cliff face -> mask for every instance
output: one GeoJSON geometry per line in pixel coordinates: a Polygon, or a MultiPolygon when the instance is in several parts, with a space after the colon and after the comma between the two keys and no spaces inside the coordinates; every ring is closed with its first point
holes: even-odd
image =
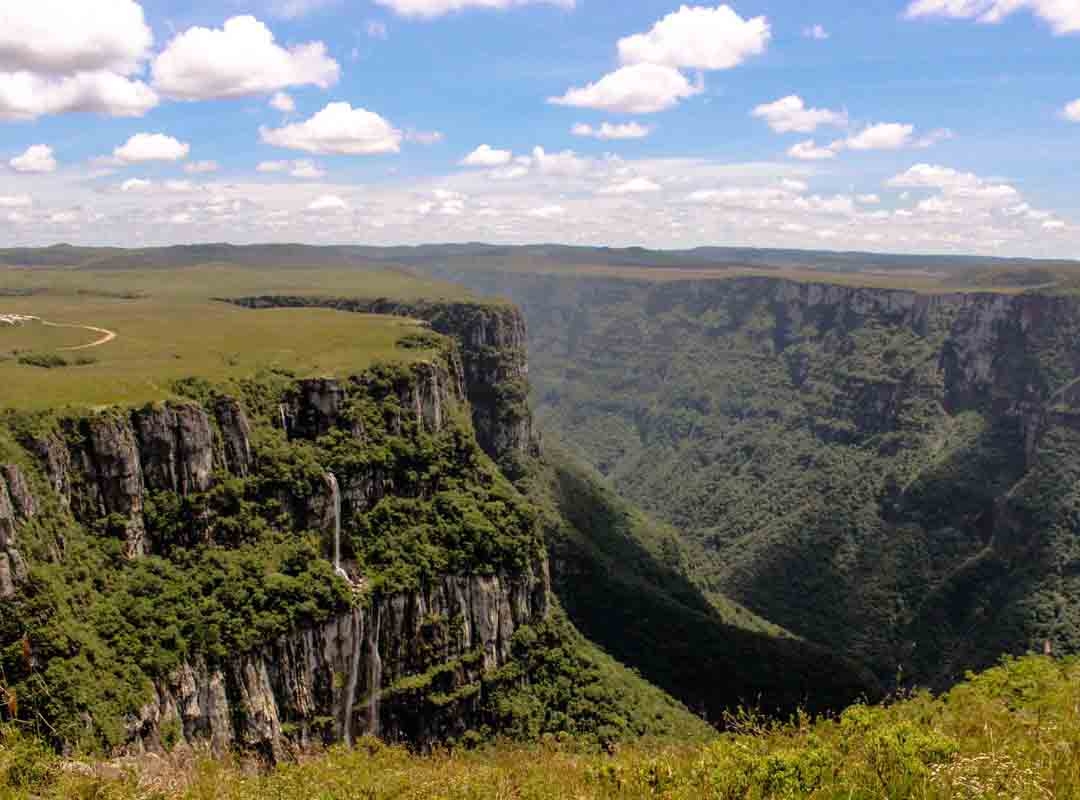
{"type": "MultiPolygon", "coordinates": [[[[468,423],[469,381],[499,380],[502,358],[492,354],[488,372],[477,354],[466,368],[459,353],[491,347],[505,334],[478,327],[460,346],[446,342],[427,361],[377,366],[346,378],[270,379],[232,385],[233,396],[205,387],[194,397],[132,410],[69,412],[14,425],[12,432],[35,463],[33,482],[16,466],[0,467],[0,598],[19,607],[28,570],[18,537],[25,522],[47,506],[49,520],[35,534],[35,556],[63,567],[69,557],[96,564],[96,584],[108,588],[80,625],[103,624],[93,648],[112,641],[129,658],[135,641],[147,632],[125,629],[122,608],[144,610],[171,581],[191,582],[193,618],[166,613],[161,645],[149,640],[143,654],[165,648],[194,652],[165,675],[139,659],[121,668],[124,682],[141,673],[153,681],[153,699],[124,715],[128,749],[164,750],[182,740],[253,749],[276,759],[298,745],[349,741],[368,731],[422,745],[488,721],[479,718],[490,673],[508,662],[514,632],[547,617],[549,580],[532,511],[480,450],[468,423]],[[257,623],[266,641],[230,650],[228,640],[252,641],[257,623]],[[207,569],[221,576],[199,587],[207,569]],[[124,559],[104,543],[119,540],[124,559]],[[200,620],[201,608],[213,609],[213,619],[200,620]],[[216,642],[200,651],[194,641],[216,642]]],[[[77,645],[54,646],[48,619],[42,631],[25,633],[0,621],[0,637],[22,637],[38,665],[55,658],[85,659],[77,645]]],[[[76,737],[110,723],[94,715],[119,708],[109,697],[88,705],[73,691],[68,694],[76,737]]],[[[6,680],[30,668],[18,660],[6,680]]],[[[512,448],[505,431],[492,438],[512,448]]],[[[74,574],[84,577],[88,569],[72,564],[74,574]]],[[[95,699],[95,687],[78,690],[95,699]]]]}
{"type": "Polygon", "coordinates": [[[528,362],[526,325],[522,314],[514,306],[458,302],[412,302],[303,296],[261,296],[233,299],[237,304],[253,308],[284,307],[323,307],[353,312],[395,315],[424,320],[437,332],[451,337],[459,343],[463,372],[464,390],[470,405],[478,442],[485,451],[511,473],[517,472],[517,461],[534,448],[532,417],[527,401],[528,362]]]}
{"type": "Polygon", "coordinates": [[[540,622],[548,613],[546,564],[539,562],[523,575],[446,577],[416,591],[375,598],[322,624],[294,632],[217,667],[200,660],[185,665],[155,687],[155,699],[144,708],[129,730],[136,749],[160,751],[180,741],[208,741],[219,751],[234,747],[260,752],[272,759],[282,758],[292,748],[318,743],[349,742],[366,733],[423,745],[463,732],[476,723],[484,689],[481,679],[509,661],[511,638],[521,626],[540,622]],[[424,697],[433,689],[446,699],[438,703],[424,697]]]}

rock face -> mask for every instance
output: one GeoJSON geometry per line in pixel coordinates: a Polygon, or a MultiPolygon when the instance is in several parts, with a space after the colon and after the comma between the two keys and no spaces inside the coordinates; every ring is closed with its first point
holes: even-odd
{"type": "Polygon", "coordinates": [[[478,442],[489,455],[512,473],[516,471],[516,462],[535,448],[531,414],[527,402],[528,355],[525,319],[515,306],[462,302],[416,302],[297,296],[260,296],[234,299],[237,304],[253,308],[286,307],[324,307],[362,313],[386,314],[420,319],[428,322],[435,331],[454,338],[459,343],[465,392],[470,404],[478,442]]]}
{"type": "Polygon", "coordinates": [[[37,504],[30,490],[29,485],[20,467],[12,464],[0,465],[0,600],[10,599],[16,593],[16,584],[26,579],[26,564],[17,547],[17,535],[21,525],[37,514],[37,504]]]}
{"type": "Polygon", "coordinates": [[[213,434],[208,413],[197,405],[167,405],[152,407],[135,412],[132,417],[139,446],[140,459],[143,469],[143,485],[150,490],[175,492],[183,495],[205,491],[210,488],[213,472],[213,434]]]}
{"type": "Polygon", "coordinates": [[[511,638],[518,627],[543,620],[549,605],[546,563],[539,562],[523,576],[445,577],[416,592],[371,598],[369,603],[314,627],[302,629],[218,666],[199,661],[185,665],[155,687],[155,698],[130,725],[136,750],[159,751],[179,740],[208,742],[218,751],[236,746],[278,760],[294,746],[353,740],[366,732],[423,746],[451,733],[460,733],[476,722],[481,676],[509,661],[511,638]],[[465,688],[461,700],[443,707],[417,702],[409,690],[435,667],[439,690],[446,695],[465,688]]]}
{"type": "Polygon", "coordinates": [[[252,460],[250,441],[250,425],[244,410],[236,399],[229,397],[219,397],[214,401],[213,410],[221,440],[217,453],[216,466],[238,477],[246,477],[251,470],[252,460]]]}

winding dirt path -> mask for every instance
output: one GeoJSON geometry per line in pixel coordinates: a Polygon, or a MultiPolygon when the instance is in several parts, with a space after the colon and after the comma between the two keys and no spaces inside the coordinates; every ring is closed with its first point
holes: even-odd
{"type": "Polygon", "coordinates": [[[42,320],[42,324],[48,327],[81,329],[101,334],[100,338],[86,344],[75,346],[59,348],[59,350],[68,352],[88,349],[100,346],[112,341],[117,338],[117,333],[103,328],[86,325],[55,323],[42,320]]]}

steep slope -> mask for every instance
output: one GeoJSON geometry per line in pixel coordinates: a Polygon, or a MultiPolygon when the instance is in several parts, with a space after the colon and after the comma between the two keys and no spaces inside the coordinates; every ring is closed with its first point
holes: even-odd
{"type": "Polygon", "coordinates": [[[557,432],[631,499],[675,525],[708,558],[692,566],[697,580],[795,633],[871,664],[884,680],[897,675],[942,686],[1006,653],[1051,647],[1072,653],[1080,646],[1072,510],[1076,464],[1072,381],[1080,372],[1080,302],[1074,296],[917,293],[758,278],[664,283],[478,272],[454,275],[475,289],[503,293],[521,304],[529,321],[538,423],[557,432]]]}

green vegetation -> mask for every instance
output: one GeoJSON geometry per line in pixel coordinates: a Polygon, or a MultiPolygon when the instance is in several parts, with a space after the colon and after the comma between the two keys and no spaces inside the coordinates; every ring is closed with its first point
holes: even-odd
{"type": "Polygon", "coordinates": [[[421,756],[368,739],[351,751],[340,748],[256,775],[233,763],[187,756],[100,766],[65,762],[9,727],[0,733],[0,796],[18,800],[33,798],[93,798],[182,800],[250,800],[272,797],[282,800],[334,799],[468,800],[588,798],[599,800],[779,800],[799,798],[966,800],[977,798],[1036,800],[1080,797],[1080,664],[1033,657],[1009,662],[974,677],[938,699],[923,693],[880,708],[856,705],[835,718],[813,721],[802,715],[786,723],[772,723],[747,714],[731,717],[729,732],[705,744],[638,743],[604,755],[555,741],[524,748],[507,743],[471,751],[457,749],[421,756]]]}

